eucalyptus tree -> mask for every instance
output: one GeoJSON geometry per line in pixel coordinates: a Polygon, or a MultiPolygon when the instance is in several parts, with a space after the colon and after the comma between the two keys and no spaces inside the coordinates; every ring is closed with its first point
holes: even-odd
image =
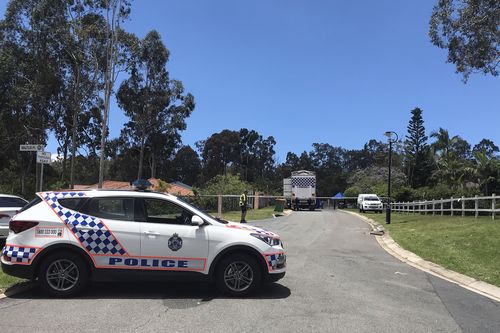
{"type": "Polygon", "coordinates": [[[176,133],[186,128],[185,119],[190,116],[195,106],[193,95],[184,92],[184,88],[181,81],[170,79],[166,66],[169,58],[169,52],[163,43],[158,32],[153,30],[148,33],[143,40],[139,42],[130,62],[129,77],[122,82],[117,94],[118,103],[130,120],[125,124],[132,143],[139,147],[138,179],[142,177],[146,144],[152,133],[158,134],[163,133],[175,137],[176,133]]]}
{"type": "Polygon", "coordinates": [[[121,23],[129,17],[131,9],[131,0],[96,0],[101,5],[102,13],[106,20],[105,29],[106,40],[105,47],[104,84],[103,93],[103,116],[99,163],[99,177],[98,188],[102,188],[104,177],[104,173],[106,150],[106,143],[108,131],[109,108],[114,86],[120,72],[126,69],[129,63],[128,59],[136,38],[133,34],[126,33],[121,27],[121,23]]]}
{"type": "Polygon", "coordinates": [[[500,59],[500,2],[496,0],[438,0],[433,10],[430,22],[429,35],[433,44],[448,51],[447,62],[453,63],[456,67],[456,72],[462,74],[465,83],[471,73],[480,72],[497,76],[500,59]]]}
{"type": "MultiPolygon", "coordinates": [[[[4,19],[0,23],[0,83],[1,87],[0,102],[2,110],[2,125],[6,130],[1,133],[3,161],[10,163],[4,167],[19,175],[21,195],[26,193],[25,180],[32,175],[34,160],[32,154],[22,154],[18,152],[19,144],[28,143],[45,143],[46,141],[50,118],[54,111],[63,82],[63,74],[61,70],[59,58],[62,50],[60,44],[56,43],[58,30],[64,22],[65,14],[65,6],[61,1],[51,0],[11,0],[7,6],[4,19]]],[[[35,190],[33,185],[29,190],[35,190]]]]}
{"type": "Polygon", "coordinates": [[[71,145],[70,187],[74,185],[75,171],[75,160],[78,148],[86,143],[90,144],[90,148],[95,154],[95,146],[94,141],[100,140],[100,131],[95,131],[94,123],[101,127],[101,115],[93,111],[99,110],[102,102],[99,97],[99,92],[102,88],[106,37],[104,33],[106,25],[103,15],[100,1],[63,1],[66,10],[64,22],[56,32],[57,42],[61,44],[62,53],[60,59],[60,65],[64,71],[63,80],[64,84],[59,105],[54,120],[55,135],[60,144],[59,152],[63,155],[61,180],[64,180],[68,150],[68,146],[71,145]],[[87,140],[89,133],[93,133],[93,139],[87,140]]]}

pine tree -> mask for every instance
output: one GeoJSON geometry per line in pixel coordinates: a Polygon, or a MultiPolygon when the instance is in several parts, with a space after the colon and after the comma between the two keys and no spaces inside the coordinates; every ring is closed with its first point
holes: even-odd
{"type": "Polygon", "coordinates": [[[422,116],[422,110],[417,107],[411,111],[412,116],[407,127],[408,133],[406,136],[405,145],[405,151],[406,159],[405,163],[409,185],[413,187],[425,186],[429,177],[431,164],[429,158],[429,147],[427,143],[428,138],[425,133],[424,122],[422,116]]]}

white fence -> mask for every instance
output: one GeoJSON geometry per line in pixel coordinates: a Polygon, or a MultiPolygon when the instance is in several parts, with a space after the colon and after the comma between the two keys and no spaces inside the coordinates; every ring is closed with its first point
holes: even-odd
{"type": "Polygon", "coordinates": [[[461,216],[473,216],[476,218],[480,215],[489,215],[494,220],[496,213],[500,213],[500,209],[496,207],[496,201],[497,197],[494,193],[492,196],[478,196],[465,198],[465,197],[445,199],[426,201],[400,202],[391,203],[392,211],[397,212],[417,214],[423,214],[461,216]]]}

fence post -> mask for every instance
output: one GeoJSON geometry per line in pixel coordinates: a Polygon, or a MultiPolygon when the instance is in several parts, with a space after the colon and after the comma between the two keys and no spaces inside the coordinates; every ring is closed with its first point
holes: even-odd
{"type": "Polygon", "coordinates": [[[222,218],[222,195],[219,194],[218,197],[218,217],[221,218],[222,218]]]}
{"type": "Polygon", "coordinates": [[[433,198],[432,203],[432,214],[434,217],[435,213],[435,202],[433,198]]]}
{"type": "Polygon", "coordinates": [[[444,212],[443,207],[443,198],[441,198],[440,205],[441,216],[443,216],[444,212]]]}
{"type": "Polygon", "coordinates": [[[475,195],[475,218],[479,217],[478,216],[478,195],[475,195]]]}
{"type": "Polygon", "coordinates": [[[496,196],[493,192],[492,197],[492,206],[491,204],[492,210],[492,220],[496,219],[495,218],[495,202],[496,204],[495,200],[496,202],[495,197],[496,196]]]}
{"type": "Polygon", "coordinates": [[[416,212],[415,205],[415,201],[413,201],[412,206],[412,210],[414,216],[415,214],[415,210],[416,212]]]}
{"type": "Polygon", "coordinates": [[[465,215],[465,203],[464,196],[461,197],[462,203],[462,217],[466,216],[465,215]]]}
{"type": "Polygon", "coordinates": [[[455,198],[451,197],[450,208],[450,213],[452,217],[454,215],[454,211],[453,202],[454,199],[455,198]]]}

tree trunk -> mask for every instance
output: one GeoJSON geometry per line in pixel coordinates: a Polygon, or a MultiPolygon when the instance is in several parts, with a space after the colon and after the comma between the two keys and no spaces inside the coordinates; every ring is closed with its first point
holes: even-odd
{"type": "Polygon", "coordinates": [[[73,101],[72,106],[73,110],[72,125],[72,143],[71,154],[70,177],[70,188],[73,189],[74,183],[74,165],[76,156],[77,140],[77,126],[78,122],[79,104],[80,106],[78,95],[80,79],[80,73],[79,68],[75,71],[76,75],[75,83],[73,89],[73,101]]]}
{"type": "Polygon", "coordinates": [[[121,7],[121,1],[108,3],[108,5],[113,7],[111,10],[111,23],[108,19],[107,25],[108,29],[107,28],[108,36],[111,31],[111,35],[109,41],[109,45],[107,45],[106,56],[106,67],[104,81],[105,81],[104,96],[104,111],[102,129],[102,133],[100,149],[99,168],[99,177],[98,188],[102,188],[104,176],[105,148],[107,133],[107,128],[109,112],[110,98],[112,89],[114,84],[115,77],[116,53],[115,47],[117,35],[116,33],[117,25],[119,25],[120,14],[119,7],[121,7]]]}
{"type": "Polygon", "coordinates": [[[21,178],[20,176],[21,180],[20,178],[21,184],[21,192],[24,197],[25,195],[25,174],[24,169],[22,169],[21,178]]]}
{"type": "Polygon", "coordinates": [[[67,141],[64,145],[63,150],[63,159],[62,164],[61,181],[63,181],[64,183],[66,171],[67,158],[68,150],[68,146],[67,141]]]}
{"type": "Polygon", "coordinates": [[[151,154],[151,178],[155,178],[156,176],[156,163],[154,151],[152,151],[151,154]]]}
{"type": "Polygon", "coordinates": [[[144,137],[141,138],[140,155],[139,164],[138,175],[137,179],[141,179],[142,175],[143,162],[144,156],[145,141],[144,137]]]}

